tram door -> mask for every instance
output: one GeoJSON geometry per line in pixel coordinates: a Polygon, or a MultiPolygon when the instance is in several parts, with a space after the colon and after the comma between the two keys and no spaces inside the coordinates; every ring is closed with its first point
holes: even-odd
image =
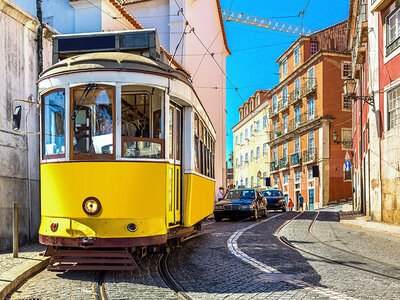
{"type": "Polygon", "coordinates": [[[171,104],[169,112],[169,157],[174,163],[168,167],[169,194],[168,213],[168,222],[169,226],[172,226],[180,224],[181,218],[181,169],[182,143],[182,110],[178,106],[171,104]]]}

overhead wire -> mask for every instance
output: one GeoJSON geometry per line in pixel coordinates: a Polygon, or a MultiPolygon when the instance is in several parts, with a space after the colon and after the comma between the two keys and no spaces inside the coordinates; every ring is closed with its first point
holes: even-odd
{"type": "MultiPolygon", "coordinates": [[[[228,76],[221,66],[215,58],[213,54],[212,56],[211,53],[204,43],[197,34],[195,30],[192,31],[192,32],[197,39],[204,48],[210,55],[218,67],[225,77],[235,90],[238,95],[243,102],[245,102],[243,98],[238,91],[238,90],[228,76]]],[[[185,20],[186,20],[191,28],[193,28],[190,24],[189,20],[186,17],[182,9],[177,1],[178,0],[175,0],[175,2],[185,20]]]]}

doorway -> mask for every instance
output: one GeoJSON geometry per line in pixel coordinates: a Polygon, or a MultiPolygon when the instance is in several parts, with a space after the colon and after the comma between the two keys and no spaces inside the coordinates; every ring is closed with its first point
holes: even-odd
{"type": "Polygon", "coordinates": [[[168,166],[168,194],[167,219],[169,226],[175,226],[181,224],[181,173],[182,139],[182,108],[172,103],[171,102],[169,110],[169,155],[170,163],[168,166]]]}

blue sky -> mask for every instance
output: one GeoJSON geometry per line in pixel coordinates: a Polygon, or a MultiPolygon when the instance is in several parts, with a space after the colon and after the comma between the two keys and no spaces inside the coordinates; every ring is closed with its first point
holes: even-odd
{"type": "MultiPolygon", "coordinates": [[[[225,22],[225,27],[229,47],[232,53],[227,59],[227,73],[229,78],[238,89],[240,97],[227,80],[226,86],[227,118],[227,159],[229,158],[229,154],[233,149],[233,135],[231,129],[239,120],[238,108],[258,89],[269,89],[275,86],[279,81],[278,71],[279,67],[275,61],[299,36],[232,22],[225,22]]],[[[309,3],[304,15],[303,27],[319,30],[344,20],[348,18],[349,0],[288,0],[284,1],[258,0],[221,0],[222,9],[229,9],[233,11],[295,25],[301,25],[302,18],[298,16],[300,11],[304,10],[309,3]]]]}

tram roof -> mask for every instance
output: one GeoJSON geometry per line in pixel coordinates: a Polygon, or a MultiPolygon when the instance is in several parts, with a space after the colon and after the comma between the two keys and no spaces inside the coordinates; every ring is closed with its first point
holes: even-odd
{"type": "MultiPolygon", "coordinates": [[[[176,69],[158,60],[155,60],[141,55],[124,52],[93,52],[70,57],[60,61],[43,71],[40,75],[38,82],[56,76],[82,72],[99,71],[115,71],[144,73],[162,76],[177,79],[183,82],[191,88],[196,95],[197,98],[200,99],[197,94],[186,73],[178,69],[176,69]]],[[[206,115],[215,134],[215,129],[207,112],[202,104],[201,105],[203,110],[206,115]]]]}

